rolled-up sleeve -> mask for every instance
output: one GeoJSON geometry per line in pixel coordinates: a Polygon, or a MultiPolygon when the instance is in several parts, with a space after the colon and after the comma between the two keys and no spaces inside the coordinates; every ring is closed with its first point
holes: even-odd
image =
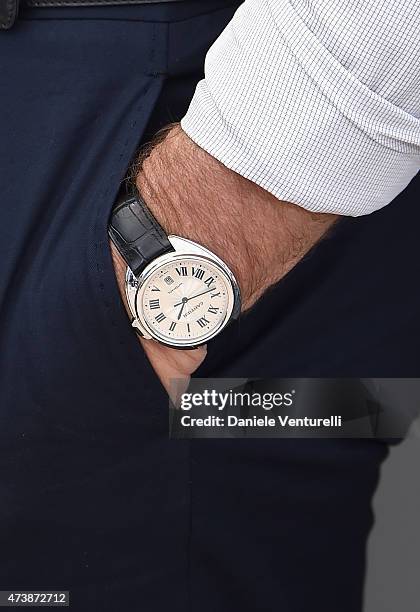
{"type": "Polygon", "coordinates": [[[205,65],[205,77],[198,85],[188,111],[180,124],[191,139],[230,169],[261,186],[279,199],[291,202],[312,211],[356,216],[370,213],[386,205],[407,186],[420,167],[420,3],[416,0],[316,0],[247,0],[241,5],[230,23],[208,52],[205,65]]]}

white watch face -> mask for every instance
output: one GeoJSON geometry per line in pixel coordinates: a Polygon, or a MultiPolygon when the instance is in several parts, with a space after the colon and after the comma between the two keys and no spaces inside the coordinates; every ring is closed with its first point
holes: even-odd
{"type": "Polygon", "coordinates": [[[233,304],[233,290],[229,279],[220,266],[203,257],[183,256],[170,261],[160,266],[149,275],[138,292],[136,302],[137,315],[143,322],[152,336],[164,343],[177,346],[185,346],[205,343],[219,332],[231,315],[233,304]]]}

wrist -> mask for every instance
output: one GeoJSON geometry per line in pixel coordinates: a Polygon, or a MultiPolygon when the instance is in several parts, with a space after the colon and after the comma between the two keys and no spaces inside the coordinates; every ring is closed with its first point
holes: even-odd
{"type": "Polygon", "coordinates": [[[132,317],[128,304],[126,296],[125,287],[125,281],[127,268],[127,264],[111,240],[110,242],[110,247],[111,253],[116,279],[122,300],[127,311],[130,315],[132,317]]]}

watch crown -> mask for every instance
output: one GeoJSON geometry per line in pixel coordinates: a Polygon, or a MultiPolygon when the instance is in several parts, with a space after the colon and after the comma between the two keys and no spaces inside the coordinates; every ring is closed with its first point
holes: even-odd
{"type": "Polygon", "coordinates": [[[137,288],[139,284],[139,283],[136,277],[131,273],[129,278],[128,280],[128,284],[133,288],[137,288]]]}

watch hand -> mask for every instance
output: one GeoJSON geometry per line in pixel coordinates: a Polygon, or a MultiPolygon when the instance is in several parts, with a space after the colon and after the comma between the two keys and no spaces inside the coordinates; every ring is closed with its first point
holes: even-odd
{"type": "Polygon", "coordinates": [[[188,301],[194,299],[207,293],[215,290],[217,288],[211,288],[203,292],[193,296],[189,298],[188,297],[188,301]]]}
{"type": "Polygon", "coordinates": [[[180,320],[182,313],[186,303],[187,303],[187,301],[183,301],[182,304],[180,311],[177,318],[179,319],[177,320],[180,320]]]}
{"type": "Polygon", "coordinates": [[[183,297],[181,301],[181,302],[178,303],[173,306],[174,308],[181,305],[182,304],[184,304],[189,301],[189,298],[185,297],[183,297]]]}
{"type": "Polygon", "coordinates": [[[217,288],[211,288],[203,292],[188,298],[183,298],[183,301],[178,303],[173,306],[176,307],[182,304],[182,303],[186,303],[186,302],[196,298],[203,295],[207,293],[215,290],[217,288]]]}

